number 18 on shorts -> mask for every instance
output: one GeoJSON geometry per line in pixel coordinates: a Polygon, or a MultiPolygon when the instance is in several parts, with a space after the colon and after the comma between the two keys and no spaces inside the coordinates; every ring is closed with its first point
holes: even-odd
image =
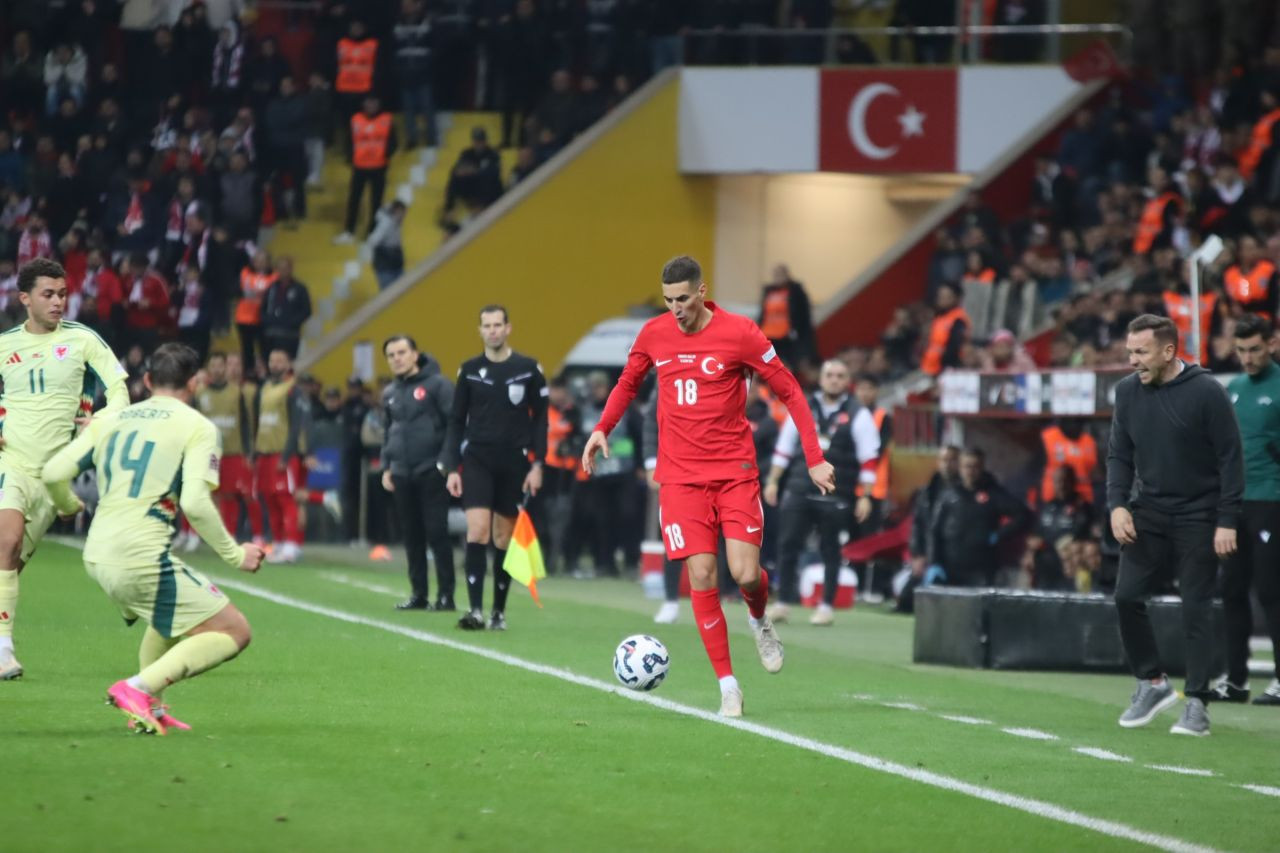
{"type": "Polygon", "coordinates": [[[717,552],[719,535],[759,546],[762,542],[763,520],[759,482],[755,478],[747,480],[722,481],[697,484],[663,484],[659,493],[659,517],[667,558],[673,560],[682,560],[694,554],[717,552]]]}

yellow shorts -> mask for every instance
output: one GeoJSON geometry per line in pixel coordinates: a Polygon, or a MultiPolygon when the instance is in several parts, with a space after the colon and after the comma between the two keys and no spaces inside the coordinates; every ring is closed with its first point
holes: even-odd
{"type": "Polygon", "coordinates": [[[55,518],[56,511],[46,488],[40,478],[32,476],[23,468],[0,458],[0,510],[9,509],[21,512],[24,518],[24,534],[20,557],[24,564],[28,561],[55,518]]]}
{"type": "Polygon", "coordinates": [[[166,555],[158,565],[136,566],[121,566],[85,560],[86,570],[117,606],[128,623],[141,618],[165,638],[178,638],[222,610],[229,602],[225,595],[208,579],[176,558],[166,555]]]}

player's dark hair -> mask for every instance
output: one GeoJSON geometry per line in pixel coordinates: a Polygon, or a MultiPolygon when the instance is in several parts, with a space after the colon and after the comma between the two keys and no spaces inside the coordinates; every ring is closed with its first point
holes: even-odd
{"type": "Polygon", "coordinates": [[[1153,332],[1154,339],[1162,345],[1172,345],[1176,348],[1178,344],[1178,331],[1173,321],[1168,317],[1151,314],[1142,314],[1128,324],[1127,333],[1132,334],[1149,330],[1153,332]]]}
{"type": "Polygon", "coordinates": [[[1236,320],[1234,335],[1235,339],[1244,339],[1259,335],[1265,340],[1270,339],[1272,332],[1272,325],[1267,319],[1257,314],[1248,313],[1236,320]]]}
{"type": "Polygon", "coordinates": [[[487,313],[501,312],[503,316],[503,320],[504,324],[509,322],[508,312],[504,305],[497,304],[488,304],[481,308],[479,314],[481,318],[487,313]]]}
{"type": "Polygon", "coordinates": [[[382,351],[385,357],[387,349],[391,344],[403,341],[414,351],[418,351],[418,346],[413,338],[406,334],[401,333],[390,336],[383,342],[382,351]]]}
{"type": "Polygon", "coordinates": [[[23,265],[18,274],[18,287],[19,291],[30,294],[34,288],[37,279],[41,277],[56,279],[66,279],[66,272],[62,265],[50,259],[44,258],[36,258],[23,265]]]}
{"type": "Polygon", "coordinates": [[[662,272],[662,284],[673,284],[683,282],[689,282],[696,286],[702,282],[702,269],[698,262],[688,255],[682,255],[671,259],[664,266],[662,272]]]}
{"type": "Polygon", "coordinates": [[[185,388],[187,384],[197,373],[201,366],[199,355],[194,349],[182,343],[167,343],[160,346],[150,357],[148,370],[152,387],[173,390],[185,388]]]}

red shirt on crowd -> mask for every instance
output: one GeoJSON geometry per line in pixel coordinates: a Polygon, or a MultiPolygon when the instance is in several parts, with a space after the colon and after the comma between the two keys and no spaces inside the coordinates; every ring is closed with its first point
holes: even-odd
{"type": "Polygon", "coordinates": [[[169,309],[169,295],[168,288],[163,278],[153,271],[147,270],[141,276],[131,275],[125,284],[126,298],[126,322],[129,328],[151,330],[162,328],[168,321],[169,309]]]}

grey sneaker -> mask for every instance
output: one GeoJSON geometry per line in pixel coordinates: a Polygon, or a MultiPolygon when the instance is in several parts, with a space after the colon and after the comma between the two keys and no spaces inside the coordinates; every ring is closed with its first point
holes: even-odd
{"type": "Polygon", "coordinates": [[[1150,680],[1144,679],[1139,681],[1129,707],[1119,719],[1119,724],[1126,728],[1134,728],[1147,725],[1159,713],[1173,706],[1177,700],[1177,695],[1166,678],[1161,685],[1152,684],[1150,680]]]}
{"type": "Polygon", "coordinates": [[[1273,679],[1267,689],[1260,695],[1253,700],[1253,705],[1280,705],[1280,679],[1273,679]]]}
{"type": "Polygon", "coordinates": [[[751,626],[754,634],[759,655],[763,667],[770,673],[777,673],[782,669],[784,661],[784,650],[775,628],[769,616],[765,615],[751,626]]]}
{"type": "Polygon", "coordinates": [[[1179,720],[1171,727],[1170,733],[1203,737],[1210,735],[1210,721],[1205,703],[1201,699],[1192,697],[1187,699],[1183,712],[1179,720]]]}

